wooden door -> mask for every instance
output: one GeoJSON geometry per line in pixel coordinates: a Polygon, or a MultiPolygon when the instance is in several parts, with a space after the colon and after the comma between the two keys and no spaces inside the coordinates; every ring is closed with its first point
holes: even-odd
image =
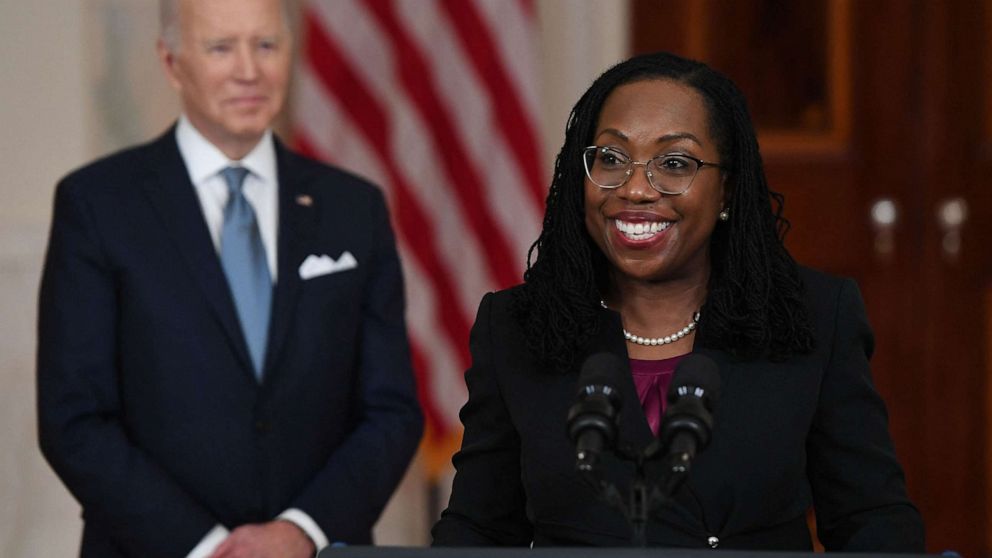
{"type": "Polygon", "coordinates": [[[860,284],[876,336],[876,349],[872,364],[876,386],[888,404],[891,429],[913,499],[925,516],[929,551],[953,549],[969,557],[992,554],[990,400],[992,361],[992,90],[992,9],[989,1],[829,0],[666,1],[634,0],[632,25],[634,52],[667,50],[702,60],[731,76],[749,98],[771,187],[786,194],[786,216],[794,224],[786,243],[798,261],[825,271],[854,277],[860,284]]]}

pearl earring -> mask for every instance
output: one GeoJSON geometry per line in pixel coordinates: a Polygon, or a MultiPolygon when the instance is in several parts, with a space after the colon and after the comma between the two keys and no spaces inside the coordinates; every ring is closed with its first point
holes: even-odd
{"type": "Polygon", "coordinates": [[[728,211],[727,209],[723,209],[719,214],[719,219],[722,221],[728,221],[730,216],[728,211]]]}

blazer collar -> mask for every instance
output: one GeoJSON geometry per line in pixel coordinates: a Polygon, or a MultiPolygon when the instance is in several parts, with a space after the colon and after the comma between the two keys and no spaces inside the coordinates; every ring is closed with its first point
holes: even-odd
{"type": "MultiPolygon", "coordinates": [[[[612,353],[621,358],[627,372],[619,381],[618,389],[621,396],[620,420],[617,446],[633,452],[640,452],[657,440],[648,425],[629,367],[629,361],[620,314],[604,308],[599,315],[598,332],[590,343],[588,355],[604,352],[612,353]]],[[[656,513],[671,523],[685,526],[693,530],[706,529],[699,521],[703,516],[703,509],[696,495],[698,490],[694,485],[692,472],[670,502],[658,509],[656,513]]],[[[725,352],[695,343],[691,352],[708,356],[717,363],[722,384],[726,382],[733,364],[725,352]]],[[[625,478],[631,473],[616,461],[612,474],[617,478],[625,478]]],[[[654,470],[659,462],[655,462],[649,471],[654,470]]]]}
{"type": "Polygon", "coordinates": [[[598,332],[590,344],[588,355],[604,352],[616,355],[624,365],[625,372],[619,380],[618,388],[621,398],[620,422],[618,445],[628,447],[633,450],[644,448],[654,439],[639,400],[630,370],[626,342],[624,338],[620,314],[612,310],[604,309],[599,312],[598,332]]]}
{"type": "Polygon", "coordinates": [[[315,244],[321,210],[327,201],[320,196],[321,189],[317,187],[318,176],[297,156],[286,149],[282,142],[275,138],[275,146],[279,187],[278,263],[278,281],[275,288],[263,384],[275,373],[294,317],[302,284],[298,267],[315,244]]]}
{"type": "MultiPolygon", "coordinates": [[[[588,352],[584,357],[601,352],[606,352],[618,356],[623,363],[626,372],[620,380],[617,387],[621,396],[620,426],[618,443],[625,444],[632,448],[643,448],[655,440],[649,426],[638,396],[629,365],[629,359],[620,314],[612,310],[602,309],[599,314],[598,331],[590,343],[588,352]]],[[[694,343],[691,353],[704,355],[714,360],[720,372],[721,380],[725,382],[728,376],[727,372],[732,364],[727,354],[723,351],[705,346],[699,343],[694,343]]]]}
{"type": "MultiPolygon", "coordinates": [[[[144,189],[162,219],[163,225],[175,242],[182,261],[206,300],[206,306],[222,328],[247,377],[254,381],[253,368],[228,284],[212,241],[186,167],[177,146],[174,126],[152,143],[152,176],[144,183],[144,189]]],[[[263,385],[273,375],[294,316],[301,283],[297,269],[313,242],[322,200],[316,187],[317,176],[274,137],[279,182],[278,277],[274,292],[268,344],[263,374],[263,385]]]]}
{"type": "Polygon", "coordinates": [[[237,316],[232,296],[187,170],[176,143],[174,126],[151,145],[152,159],[151,163],[152,175],[144,184],[144,190],[161,218],[164,227],[174,241],[181,260],[206,300],[206,306],[220,325],[243,368],[253,377],[252,366],[247,347],[237,316]]]}

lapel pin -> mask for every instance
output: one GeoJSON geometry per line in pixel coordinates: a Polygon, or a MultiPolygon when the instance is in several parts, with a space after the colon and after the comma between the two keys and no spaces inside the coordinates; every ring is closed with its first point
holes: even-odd
{"type": "Polygon", "coordinates": [[[302,194],[297,196],[296,196],[295,200],[298,205],[305,207],[311,207],[313,204],[313,199],[310,195],[302,194]]]}

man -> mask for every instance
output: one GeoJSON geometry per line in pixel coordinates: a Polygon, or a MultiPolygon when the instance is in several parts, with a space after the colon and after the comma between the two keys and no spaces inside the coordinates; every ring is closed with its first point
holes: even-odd
{"type": "Polygon", "coordinates": [[[81,556],[141,556],[310,556],[331,542],[370,543],[370,530],[416,449],[422,428],[407,346],[401,273],[386,208],[379,190],[355,177],[293,154],[271,135],[270,126],[283,104],[290,72],[291,36],[281,0],[163,0],[159,54],[170,82],[180,95],[183,113],[175,127],[151,143],[118,153],[70,174],[58,186],[50,240],[40,292],[38,377],[40,445],[47,459],[82,506],[85,520],[81,556]]]}

